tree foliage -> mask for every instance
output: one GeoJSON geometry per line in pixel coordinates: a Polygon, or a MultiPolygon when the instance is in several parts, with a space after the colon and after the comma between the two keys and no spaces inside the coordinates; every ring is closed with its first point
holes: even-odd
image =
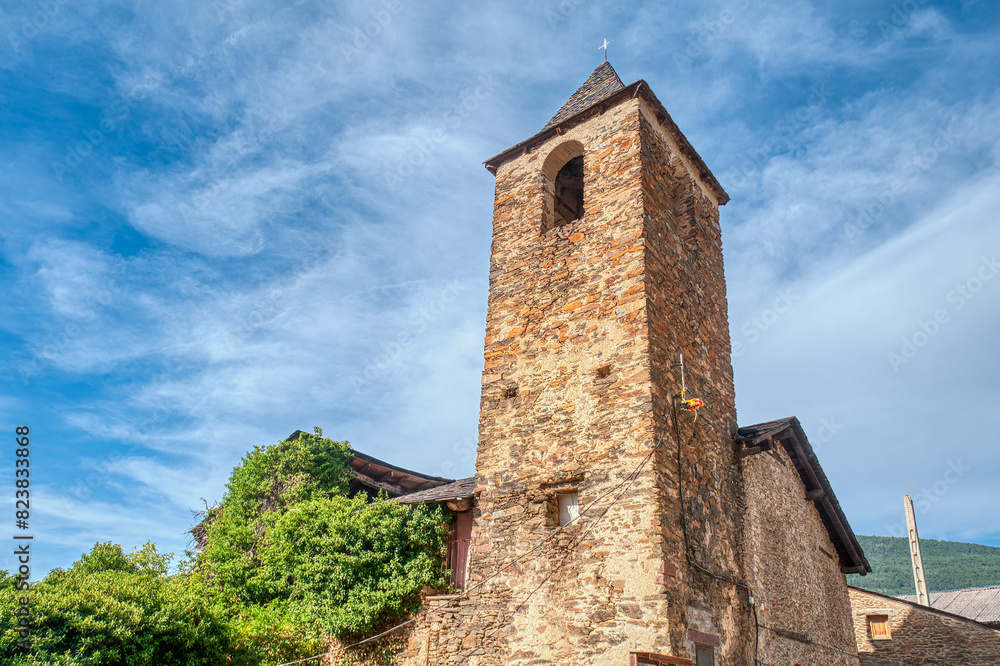
{"type": "MultiPolygon", "coordinates": [[[[920,539],[921,550],[925,567],[928,591],[936,591],[980,587],[1000,584],[1000,548],[968,543],[920,539]]],[[[896,537],[868,536],[859,535],[858,539],[874,571],[864,577],[852,574],[848,576],[849,584],[879,593],[895,596],[915,593],[908,539],[896,537]]]]}
{"type": "Polygon", "coordinates": [[[99,543],[68,570],[55,570],[31,588],[32,656],[20,653],[14,618],[19,596],[9,575],[0,573],[0,662],[6,664],[121,665],[222,664],[258,666],[319,654],[329,636],[346,641],[374,633],[417,609],[421,588],[446,584],[441,564],[447,544],[447,516],[439,507],[402,505],[384,498],[348,497],[352,454],[346,443],[326,439],[318,432],[274,445],[254,447],[232,472],[223,501],[206,513],[199,541],[204,548],[180,564],[178,573],[169,574],[170,556],[158,553],[152,543],[130,554],[114,543],[99,543]]]}
{"type": "Polygon", "coordinates": [[[4,664],[62,664],[75,666],[122,665],[130,666],[188,664],[250,663],[232,642],[226,621],[220,612],[181,580],[167,576],[170,556],[159,554],[151,543],[132,553],[126,553],[117,544],[99,543],[68,570],[56,569],[25,593],[4,585],[0,597],[0,655],[4,664]],[[17,646],[19,639],[14,613],[20,596],[28,597],[31,621],[31,651],[25,655],[17,646]]]}
{"type": "Polygon", "coordinates": [[[441,563],[446,543],[447,530],[440,509],[424,507],[413,508],[384,500],[369,503],[361,496],[353,499],[339,498],[313,500],[294,506],[275,523],[262,554],[264,576],[273,599],[283,599],[304,610],[325,633],[341,638],[364,635],[415,610],[419,604],[419,593],[425,585],[443,586],[441,563]]]}
{"type": "Polygon", "coordinates": [[[274,523],[291,505],[316,499],[327,499],[346,496],[352,473],[350,466],[351,452],[346,442],[337,442],[301,432],[299,438],[268,446],[257,446],[245,456],[231,474],[223,502],[208,512],[205,522],[207,543],[197,562],[199,574],[227,596],[230,603],[261,604],[269,598],[261,557],[265,537],[274,523]]]}
{"type": "Polygon", "coordinates": [[[446,517],[438,507],[402,505],[381,497],[370,503],[364,495],[346,497],[352,471],[349,464],[352,454],[347,444],[300,432],[298,439],[252,450],[234,470],[222,503],[209,512],[206,528],[207,540],[193,570],[195,577],[240,617],[244,640],[252,642],[259,629],[269,631],[276,627],[296,627],[300,644],[285,647],[296,654],[318,648],[322,635],[345,639],[367,634],[415,610],[424,585],[443,585],[442,563],[447,541],[446,517]]]}

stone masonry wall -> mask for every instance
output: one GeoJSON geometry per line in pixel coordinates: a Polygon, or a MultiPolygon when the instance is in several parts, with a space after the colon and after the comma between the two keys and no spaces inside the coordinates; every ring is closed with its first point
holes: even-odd
{"type": "Polygon", "coordinates": [[[497,664],[624,663],[636,641],[653,646],[664,633],[662,622],[643,619],[666,617],[656,578],[661,572],[655,549],[655,488],[650,466],[614,503],[609,497],[552,542],[539,546],[555,530],[550,503],[557,492],[576,489],[582,510],[619,484],[650,450],[651,428],[644,302],[641,176],[637,108],[624,103],[502,166],[498,172],[477,470],[480,487],[470,584],[474,584],[535,547],[540,549],[484,585],[476,601],[482,609],[496,608],[496,627],[485,627],[482,644],[495,652],[497,664]],[[542,234],[543,164],[549,153],[570,140],[584,144],[584,218],[542,234]],[[517,397],[503,397],[516,386],[517,397]]]}
{"type": "Polygon", "coordinates": [[[477,502],[467,598],[443,610],[426,612],[414,630],[408,664],[627,664],[629,651],[640,650],[692,658],[696,641],[714,646],[722,657],[740,652],[747,619],[736,588],[688,568],[681,535],[674,440],[670,435],[629,484],[618,487],[646,458],[672,422],[669,393],[679,391],[679,369],[669,367],[678,352],[687,348],[693,381],[704,396],[720,396],[713,411],[721,426],[697,425],[699,442],[693,443],[693,415],[682,414],[692,529],[702,556],[716,558],[726,572],[736,568],[732,503],[722,499],[733,487],[719,455],[731,454],[730,424],[735,422],[717,208],[694,182],[678,151],[651,127],[645,101],[626,100],[498,168],[477,471],[477,502]],[[544,158],[570,140],[584,145],[584,217],[542,234],[544,158]],[[565,490],[579,491],[581,510],[596,501],[596,508],[553,538],[553,497],[565,490]],[[705,252],[691,251],[691,240],[650,210],[663,204],[688,223],[710,230],[705,252]],[[655,255],[647,251],[648,236],[657,234],[655,255]],[[649,187],[663,188],[649,202],[649,187]]]}
{"type": "Polygon", "coordinates": [[[757,631],[746,585],[764,592],[764,622],[786,635],[760,630],[762,663],[792,664],[797,655],[812,664],[854,664],[844,577],[817,545],[834,551],[792,468],[771,458],[740,464],[733,439],[736,418],[718,204],[645,98],[626,98],[498,166],[477,464],[477,490],[467,596],[432,600],[416,619],[402,663],[410,665],[625,665],[632,650],[693,658],[696,644],[713,647],[717,664],[751,664],[757,631]],[[546,182],[542,171],[572,153],[569,142],[580,142],[584,152],[584,217],[543,233],[546,182]],[[555,524],[555,497],[566,491],[578,491],[581,511],[595,504],[576,524],[558,530],[555,524]],[[688,395],[706,401],[699,415],[674,411],[681,385],[678,355],[684,353],[688,395]],[[815,645],[793,639],[808,634],[815,645]]]}
{"type": "Polygon", "coordinates": [[[792,461],[780,444],[771,451],[753,455],[742,460],[746,497],[745,537],[747,542],[748,576],[757,601],[760,630],[759,655],[763,664],[792,664],[798,660],[804,664],[857,665],[858,661],[854,642],[848,587],[833,545],[814,503],[806,499],[803,485],[792,461]]]}
{"type": "Polygon", "coordinates": [[[944,665],[995,666],[1000,663],[1000,631],[967,619],[921,607],[917,605],[851,587],[850,591],[854,635],[862,666],[944,665]],[[866,619],[868,615],[887,615],[891,639],[871,640],[866,619]]]}
{"type": "Polygon", "coordinates": [[[690,175],[690,169],[672,138],[663,130],[652,107],[642,103],[641,114],[647,302],[653,407],[657,436],[667,432],[657,456],[661,525],[660,538],[667,567],[677,571],[669,613],[671,621],[671,654],[694,655],[693,637],[720,641],[716,651],[718,663],[747,663],[747,649],[752,613],[742,581],[740,538],[741,491],[732,441],[736,417],[721,236],[718,207],[710,192],[690,175]],[[674,429],[674,407],[681,391],[680,353],[684,355],[688,397],[699,397],[706,402],[698,417],[682,411],[678,413],[678,433],[674,429]],[[684,488],[683,521],[678,489],[684,488]],[[681,453],[680,473],[677,464],[678,445],[681,453]]]}

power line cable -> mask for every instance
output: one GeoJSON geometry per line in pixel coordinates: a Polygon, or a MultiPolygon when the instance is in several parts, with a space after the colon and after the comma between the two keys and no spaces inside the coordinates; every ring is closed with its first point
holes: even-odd
{"type": "MultiPolygon", "coordinates": [[[[685,545],[685,556],[689,566],[715,579],[721,580],[746,590],[753,613],[755,628],[754,663],[759,663],[759,626],[752,590],[745,584],[701,566],[692,558],[683,491],[682,445],[675,396],[672,402],[672,412],[677,448],[678,491],[680,504],[680,515],[685,545]]],[[[482,587],[505,571],[541,548],[561,533],[569,525],[561,525],[535,546],[501,567],[478,583],[465,590],[460,594],[427,611],[435,611],[450,607],[473,591],[482,587]]],[[[620,497],[638,477],[641,470],[661,446],[669,425],[665,424],[657,443],[635,468],[616,485],[586,506],[574,523],[586,516],[603,500],[621,489],[620,497]]],[[[318,659],[324,656],[339,654],[353,648],[375,641],[415,622],[417,618],[413,617],[378,634],[330,651],[297,660],[282,663],[275,666],[290,666],[318,659]]],[[[556,566],[528,595],[516,608],[515,613],[544,585],[569,557],[571,549],[556,566]]],[[[614,504],[613,500],[601,513],[587,531],[574,542],[574,547],[593,531],[614,504]]],[[[696,435],[696,431],[692,430],[690,444],[696,435]]]]}
{"type": "MultiPolygon", "coordinates": [[[[429,610],[434,611],[440,610],[452,605],[473,591],[481,587],[514,565],[539,549],[561,533],[569,525],[561,525],[538,544],[500,568],[495,572],[456,596],[429,610]]],[[[666,424],[656,445],[624,479],[614,487],[587,505],[574,523],[577,523],[593,509],[593,507],[626,484],[630,485],[637,478],[640,471],[660,447],[667,432],[666,424]]],[[[417,618],[413,617],[390,628],[376,635],[317,655],[278,664],[275,666],[289,666],[314,660],[325,656],[339,654],[348,650],[376,640],[392,633],[415,622],[417,618]]],[[[598,519],[598,523],[609,510],[612,503],[605,510],[598,519]]],[[[596,527],[596,523],[582,536],[586,535],[596,527]]]]}
{"type": "MultiPolygon", "coordinates": [[[[676,461],[678,480],[678,493],[680,505],[680,517],[685,546],[685,556],[689,566],[715,579],[721,580],[744,589],[747,594],[749,603],[753,611],[753,616],[755,627],[754,664],[758,663],[759,654],[758,650],[760,626],[758,622],[756,608],[753,593],[749,586],[730,577],[712,571],[694,561],[692,556],[687,524],[686,512],[684,498],[682,452],[682,443],[680,434],[677,401],[677,396],[673,396],[672,407],[676,445],[676,461]]],[[[693,442],[696,432],[693,425],[689,445],[693,442]]]]}

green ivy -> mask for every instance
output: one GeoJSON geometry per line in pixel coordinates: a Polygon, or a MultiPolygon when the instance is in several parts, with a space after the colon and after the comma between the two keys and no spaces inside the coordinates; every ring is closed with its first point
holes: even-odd
{"type": "Polygon", "coordinates": [[[271,596],[304,609],[312,624],[327,634],[345,639],[374,632],[387,622],[401,618],[419,608],[419,593],[425,585],[443,586],[441,564],[446,543],[447,530],[442,512],[436,508],[401,505],[381,498],[369,504],[363,496],[352,499],[338,498],[312,500],[292,507],[276,521],[266,541],[262,554],[262,575],[271,596]]]}
{"type": "Polygon", "coordinates": [[[222,503],[208,512],[205,522],[209,542],[197,558],[196,572],[201,580],[209,583],[231,604],[263,605],[273,598],[267,588],[261,557],[265,537],[275,522],[291,505],[309,500],[346,496],[353,473],[350,467],[351,451],[346,442],[338,442],[302,432],[298,438],[269,446],[257,446],[245,456],[231,474],[222,503]]]}
{"type": "Polygon", "coordinates": [[[325,635],[347,641],[373,633],[417,610],[422,587],[445,585],[442,563],[446,550],[449,518],[440,507],[402,505],[381,496],[371,503],[363,493],[351,499],[347,495],[353,471],[349,464],[353,454],[347,443],[325,439],[319,431],[312,435],[301,433],[297,439],[251,450],[232,473],[223,502],[207,513],[207,543],[193,565],[193,578],[230,608],[243,641],[259,650],[270,649],[256,639],[280,627],[294,627],[283,647],[283,655],[316,653],[325,635]]]}

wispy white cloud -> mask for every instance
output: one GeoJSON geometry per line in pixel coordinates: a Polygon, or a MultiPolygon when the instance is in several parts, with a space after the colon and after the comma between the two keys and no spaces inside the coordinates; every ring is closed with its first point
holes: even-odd
{"type": "Polygon", "coordinates": [[[95,317],[95,307],[99,307],[111,297],[108,288],[112,269],[99,251],[87,244],[59,239],[50,239],[34,244],[27,252],[25,258],[36,265],[33,278],[39,282],[42,290],[46,295],[53,314],[77,320],[86,320],[95,317]]]}
{"type": "MultiPolygon", "coordinates": [[[[876,515],[860,521],[872,531],[895,520],[899,495],[933,484],[951,459],[974,465],[944,506],[957,505],[964,493],[979,494],[994,485],[994,476],[980,470],[994,469],[999,459],[980,434],[977,414],[1000,395],[987,379],[1000,369],[993,358],[983,358],[980,351],[1000,320],[1000,276],[983,268],[1000,258],[1000,227],[992,221],[999,202],[997,172],[991,172],[954,191],[905,232],[863,254],[857,261],[794,287],[801,298],[783,318],[763,333],[740,360],[741,419],[755,421],[774,415],[777,404],[787,405],[816,429],[821,418],[835,418],[844,428],[820,455],[837,488],[850,489],[840,498],[850,515],[876,515]],[[901,355],[902,339],[924,329],[932,333],[912,357],[895,363],[890,354],[901,355]],[[969,298],[955,290],[982,272],[991,279],[969,298]],[[941,447],[943,432],[931,427],[936,411],[947,426],[949,445],[941,447]],[[965,386],[978,385],[978,395],[966,397],[965,386]],[[940,310],[947,313],[943,324],[932,321],[940,310]]],[[[991,537],[992,524],[957,511],[938,510],[927,516],[923,531],[991,537]]]]}
{"type": "Polygon", "coordinates": [[[272,222],[276,219],[294,215],[300,211],[302,189],[322,176],[325,167],[296,164],[277,164],[269,168],[243,173],[224,166],[211,171],[199,170],[176,178],[147,176],[148,180],[134,187],[139,192],[130,218],[136,228],[150,236],[208,256],[253,255],[262,250],[272,222]]]}
{"type": "Polygon", "coordinates": [[[652,2],[611,9],[597,3],[469,5],[403,3],[386,17],[378,4],[248,1],[221,4],[75,3],[0,71],[24,98],[0,143],[4,150],[2,211],[17,222],[0,231],[11,290],[2,327],[11,335],[12,378],[27,392],[0,403],[9,418],[31,418],[54,444],[52,507],[38,517],[63,565],[98,539],[115,538],[134,546],[152,536],[176,551],[200,498],[218,500],[227,474],[248,448],[312,426],[404,466],[452,476],[472,473],[470,441],[476,434],[493,188],[481,160],[536,132],[601,58],[596,49],[607,29],[612,61],[626,80],[646,79],[734,197],[722,214],[734,339],[747,347],[735,362],[742,422],[797,413],[803,420],[857,531],[877,531],[893,515],[903,489],[934,483],[947,461],[934,447],[943,437],[962,440],[954,450],[978,466],[937,501],[922,530],[927,535],[989,539],[989,509],[952,521],[960,504],[983,496],[998,462],[982,437],[995,395],[981,350],[989,348],[997,300],[986,288],[897,374],[885,355],[929,315],[995,240],[995,170],[1000,151],[997,84],[977,72],[996,59],[995,21],[926,5],[883,36],[878,21],[893,21],[893,2],[865,6],[725,1],[670,8],[652,2]],[[77,168],[57,179],[52,165],[109,116],[115,125],[77,168]],[[793,305],[772,323],[752,323],[789,289],[793,305]],[[965,396],[964,419],[939,406],[946,387],[965,396]],[[894,198],[853,236],[847,233],[888,191],[894,198]],[[53,71],[36,53],[66,63],[53,71]],[[829,438],[823,422],[844,424],[829,438]],[[691,43],[690,63],[676,63],[691,43]],[[934,148],[943,130],[951,144],[934,148]]]}

